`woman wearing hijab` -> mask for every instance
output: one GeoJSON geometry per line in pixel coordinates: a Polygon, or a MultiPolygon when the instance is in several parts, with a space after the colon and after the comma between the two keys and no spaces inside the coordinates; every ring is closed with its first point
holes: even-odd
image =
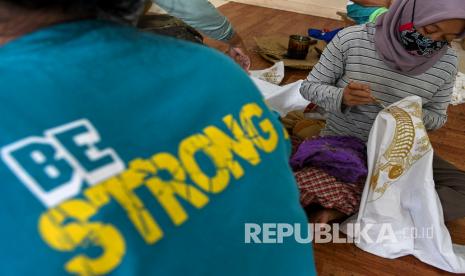
{"type": "MultiPolygon", "coordinates": [[[[461,0],[397,0],[392,5],[389,11],[378,18],[375,24],[369,23],[344,29],[334,38],[325,50],[319,62],[313,69],[301,87],[301,94],[308,100],[326,109],[330,114],[322,135],[355,136],[367,142],[371,127],[382,106],[386,106],[413,94],[423,99],[423,120],[426,128],[431,131],[442,127],[447,119],[447,112],[457,71],[457,54],[448,44],[451,40],[465,37],[465,2],[461,0]]],[[[465,216],[465,174],[435,155],[433,167],[437,190],[443,206],[445,219],[449,221],[465,216]]],[[[332,212],[330,216],[325,215],[325,220],[340,216],[337,212],[332,212]]]]}

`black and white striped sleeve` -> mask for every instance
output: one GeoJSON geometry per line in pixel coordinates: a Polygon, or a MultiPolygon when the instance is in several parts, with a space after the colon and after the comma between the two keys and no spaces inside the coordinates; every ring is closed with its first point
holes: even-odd
{"type": "Polygon", "coordinates": [[[304,98],[320,106],[329,112],[340,113],[341,109],[343,89],[335,86],[338,80],[343,76],[344,70],[344,59],[339,36],[337,34],[323,52],[319,62],[314,67],[307,78],[302,84],[300,90],[301,93],[304,98]]]}
{"type": "Polygon", "coordinates": [[[447,113],[448,107],[451,101],[453,89],[455,82],[456,76],[455,72],[451,77],[434,95],[431,101],[423,105],[423,121],[425,126],[427,130],[435,130],[440,128],[446,123],[447,119],[447,113]]]}

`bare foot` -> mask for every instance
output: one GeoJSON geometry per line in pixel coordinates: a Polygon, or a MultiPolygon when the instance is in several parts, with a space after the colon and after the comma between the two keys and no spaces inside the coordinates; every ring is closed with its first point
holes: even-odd
{"type": "Polygon", "coordinates": [[[319,223],[326,224],[332,221],[346,217],[347,216],[343,213],[334,209],[323,209],[315,212],[310,215],[310,222],[313,223],[319,223]]]}

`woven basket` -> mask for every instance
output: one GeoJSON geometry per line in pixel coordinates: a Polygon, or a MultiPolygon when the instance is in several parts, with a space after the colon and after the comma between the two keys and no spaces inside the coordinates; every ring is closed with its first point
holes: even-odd
{"type": "Polygon", "coordinates": [[[312,69],[314,65],[318,62],[321,54],[326,45],[325,41],[319,41],[315,44],[310,46],[309,54],[307,56],[305,60],[301,60],[291,59],[286,58],[287,49],[288,47],[289,37],[285,36],[267,36],[263,37],[254,37],[257,45],[257,53],[265,59],[273,63],[280,61],[284,62],[285,67],[304,70],[308,70],[312,69]]]}

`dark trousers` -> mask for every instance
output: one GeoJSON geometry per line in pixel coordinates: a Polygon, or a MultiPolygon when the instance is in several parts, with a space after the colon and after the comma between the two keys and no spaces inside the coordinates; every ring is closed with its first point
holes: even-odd
{"type": "Polygon", "coordinates": [[[454,166],[441,158],[435,154],[433,160],[433,172],[436,189],[442,205],[445,221],[449,221],[465,217],[465,172],[458,169],[454,166]]]}

